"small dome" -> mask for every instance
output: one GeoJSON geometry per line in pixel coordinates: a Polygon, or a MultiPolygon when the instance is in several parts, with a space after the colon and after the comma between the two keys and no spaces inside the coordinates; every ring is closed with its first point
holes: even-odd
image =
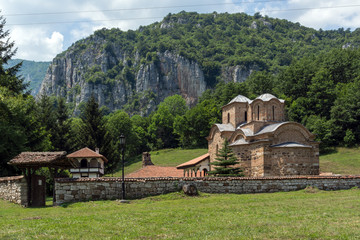
{"type": "Polygon", "coordinates": [[[284,102],[284,100],[280,99],[279,99],[273,95],[268,93],[264,93],[266,94],[263,94],[257,97],[256,99],[259,99],[263,101],[270,101],[272,99],[276,99],[280,101],[280,102],[284,102]]]}
{"type": "Polygon", "coordinates": [[[237,96],[228,103],[229,104],[236,102],[244,103],[251,102],[251,100],[246,97],[242,95],[239,95],[237,96]]]}

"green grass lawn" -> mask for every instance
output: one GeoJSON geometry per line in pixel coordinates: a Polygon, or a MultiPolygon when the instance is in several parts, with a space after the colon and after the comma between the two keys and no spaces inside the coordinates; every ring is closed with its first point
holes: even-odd
{"type": "Polygon", "coordinates": [[[257,194],[202,194],[198,197],[187,197],[179,193],[174,193],[132,201],[128,204],[123,204],[113,201],[82,202],[56,207],[34,208],[23,208],[15,204],[0,200],[0,239],[355,239],[360,237],[360,189],[355,189],[341,191],[318,191],[312,192],[305,190],[292,192],[257,194]]]}
{"type": "Polygon", "coordinates": [[[335,152],[333,153],[322,155],[320,157],[320,172],[331,172],[335,174],[351,175],[360,175],[360,148],[337,148],[335,152]]]}
{"type": "MultiPolygon", "coordinates": [[[[152,161],[155,165],[162,166],[169,166],[174,167],[180,164],[207,153],[208,149],[161,149],[163,150],[154,151],[150,152],[152,161]]],[[[125,174],[133,172],[141,168],[142,166],[142,156],[140,155],[132,159],[128,160],[128,161],[125,167],[125,174]]],[[[108,176],[121,177],[121,169],[112,175],[111,174],[108,176]]]]}

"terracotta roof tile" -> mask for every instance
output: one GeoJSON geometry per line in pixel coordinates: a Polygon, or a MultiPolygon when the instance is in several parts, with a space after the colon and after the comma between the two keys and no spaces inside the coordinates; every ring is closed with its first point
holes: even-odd
{"type": "Polygon", "coordinates": [[[199,163],[203,161],[208,158],[210,157],[209,153],[207,153],[203,155],[189,161],[179,165],[175,168],[179,169],[183,169],[189,167],[194,166],[199,163]]]}
{"type": "Polygon", "coordinates": [[[69,158],[101,158],[106,162],[108,162],[108,160],[102,155],[86,147],[67,155],[66,157],[69,158]]]}
{"type": "Polygon", "coordinates": [[[152,165],[148,165],[148,166],[142,168],[132,173],[126,175],[125,177],[128,178],[140,178],[159,177],[183,177],[183,171],[179,170],[174,167],[165,167],[152,165]]]}

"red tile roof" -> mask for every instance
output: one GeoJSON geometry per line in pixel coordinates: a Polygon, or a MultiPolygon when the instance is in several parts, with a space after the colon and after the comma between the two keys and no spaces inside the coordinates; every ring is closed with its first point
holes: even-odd
{"type": "Polygon", "coordinates": [[[69,158],[101,158],[106,162],[108,162],[108,160],[102,155],[86,147],[67,155],[66,157],[69,158]]]}
{"type": "Polygon", "coordinates": [[[177,166],[176,168],[178,169],[182,169],[194,166],[199,163],[207,159],[208,157],[209,159],[209,153],[207,153],[201,156],[184,163],[177,166]]]}
{"type": "Polygon", "coordinates": [[[183,177],[183,171],[179,170],[174,167],[165,167],[152,165],[148,165],[132,173],[126,175],[125,177],[128,178],[142,178],[161,177],[183,177]]]}

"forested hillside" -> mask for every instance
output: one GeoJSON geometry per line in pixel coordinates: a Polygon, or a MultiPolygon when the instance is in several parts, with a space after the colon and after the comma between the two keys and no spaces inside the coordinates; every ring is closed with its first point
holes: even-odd
{"type": "Polygon", "coordinates": [[[202,14],[182,12],[177,14],[170,14],[161,21],[142,27],[135,31],[130,30],[125,32],[118,29],[106,29],[98,30],[92,35],[75,43],[67,50],[60,54],[53,60],[41,89],[45,94],[65,97],[77,114],[79,114],[81,105],[89,99],[90,95],[94,94],[99,103],[110,111],[123,109],[132,115],[138,113],[144,116],[149,115],[162,100],[174,94],[182,95],[189,106],[193,106],[205,90],[213,88],[219,81],[232,82],[243,82],[255,71],[266,71],[276,75],[295,60],[329,51],[330,49],[355,48],[360,44],[360,30],[351,31],[342,29],[327,31],[311,29],[285,20],[263,17],[259,13],[252,16],[242,13],[233,14],[221,13],[202,14]]]}
{"type": "Polygon", "coordinates": [[[47,70],[50,64],[50,62],[38,62],[19,59],[10,59],[5,67],[5,68],[12,67],[21,62],[22,62],[22,65],[18,73],[18,75],[23,77],[24,78],[26,83],[29,83],[27,89],[30,90],[32,95],[35,96],[38,92],[40,88],[42,81],[44,78],[47,70]]]}
{"type": "Polygon", "coordinates": [[[13,57],[12,44],[0,51],[6,51],[0,65],[0,129],[3,136],[0,140],[0,175],[12,174],[15,170],[5,163],[21,151],[74,151],[83,147],[98,148],[109,160],[106,171],[110,173],[115,171],[121,158],[119,140],[121,134],[126,135],[126,158],[135,156],[144,151],[166,148],[207,148],[206,138],[213,123],[220,123],[221,107],[237,95],[242,94],[252,99],[263,93],[270,93],[286,100],[287,119],[302,123],[316,134],[322,153],[336,146],[355,146],[360,142],[360,67],[359,30],[352,31],[340,29],[332,31],[318,31],[283,20],[243,14],[200,14],[183,12],[175,15],[168,15],[163,21],[132,31],[123,32],[117,29],[95,31],[93,35],[76,43],[53,60],[42,86],[42,93],[37,102],[25,92],[24,82],[17,77],[20,66],[15,66],[5,71],[3,67],[13,57]]]}

